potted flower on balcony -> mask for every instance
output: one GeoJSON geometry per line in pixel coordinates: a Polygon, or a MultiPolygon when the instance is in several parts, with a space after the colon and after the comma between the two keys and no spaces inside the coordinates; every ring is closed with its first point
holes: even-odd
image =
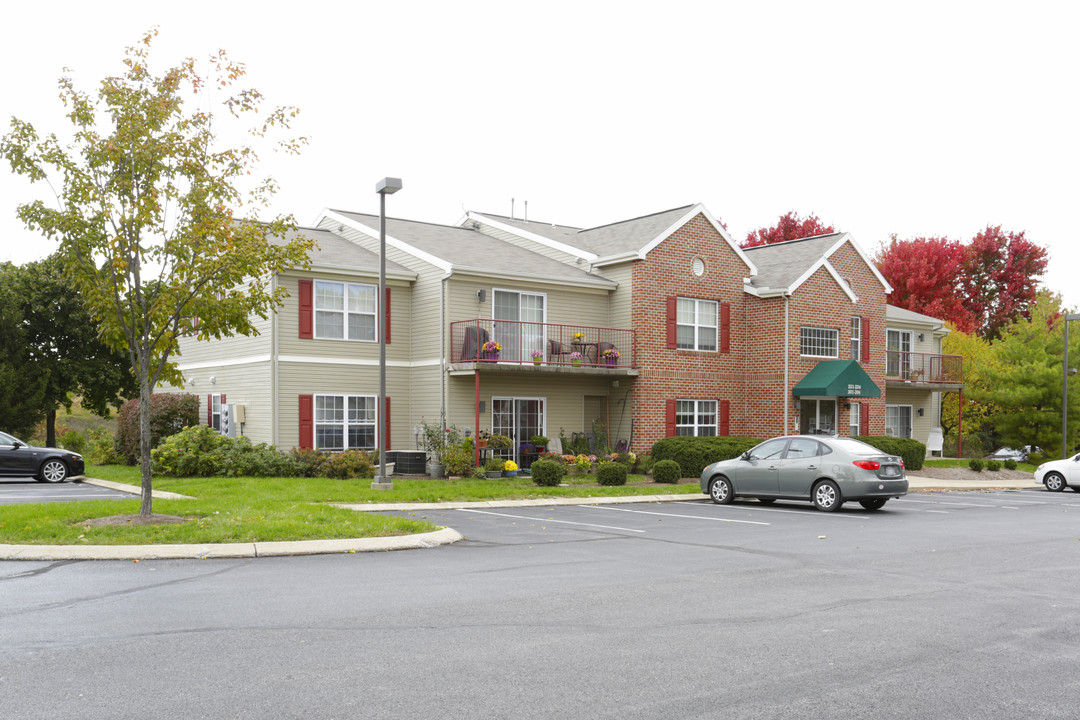
{"type": "Polygon", "coordinates": [[[484,448],[488,446],[490,435],[487,430],[480,430],[477,437],[477,448],[484,448]]]}
{"type": "Polygon", "coordinates": [[[570,354],[569,356],[573,366],[580,367],[582,363],[583,357],[582,353],[575,351],[570,354]]]}
{"type": "Polygon", "coordinates": [[[605,363],[609,367],[616,367],[620,354],[617,349],[610,347],[603,350],[602,357],[605,363]]]}
{"type": "Polygon", "coordinates": [[[501,349],[501,344],[494,340],[489,340],[482,345],[483,360],[489,362],[494,362],[498,360],[501,349]]]}
{"type": "Polygon", "coordinates": [[[549,438],[538,434],[531,437],[531,441],[535,448],[536,453],[540,454],[544,453],[549,442],[549,438]]]}
{"type": "Polygon", "coordinates": [[[539,366],[543,359],[544,355],[543,351],[538,349],[533,349],[531,353],[533,364],[539,366]]]}

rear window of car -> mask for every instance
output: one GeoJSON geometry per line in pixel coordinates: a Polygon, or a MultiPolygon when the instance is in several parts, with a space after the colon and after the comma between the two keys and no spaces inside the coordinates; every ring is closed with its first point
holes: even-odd
{"type": "Polygon", "coordinates": [[[868,455],[875,455],[888,454],[879,449],[861,441],[850,438],[839,437],[833,439],[833,443],[837,445],[839,449],[841,449],[853,454],[868,455]]]}

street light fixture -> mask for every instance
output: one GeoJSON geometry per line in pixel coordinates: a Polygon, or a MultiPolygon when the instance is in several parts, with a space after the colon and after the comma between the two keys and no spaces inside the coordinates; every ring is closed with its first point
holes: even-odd
{"type": "Polygon", "coordinates": [[[394,193],[403,188],[401,178],[385,177],[376,184],[376,191],[380,196],[380,211],[379,238],[380,242],[379,261],[379,285],[377,306],[380,310],[378,317],[377,328],[379,343],[379,393],[376,414],[379,424],[377,439],[379,447],[379,471],[371,485],[371,489],[393,490],[393,484],[386,474],[386,460],[385,456],[387,439],[386,408],[386,242],[386,215],[385,208],[386,196],[394,193]]]}
{"type": "Polygon", "coordinates": [[[1073,320],[1080,320],[1080,314],[1069,314],[1065,315],[1064,336],[1063,388],[1062,427],[1062,459],[1067,458],[1068,448],[1067,423],[1068,401],[1068,377],[1070,373],[1069,362],[1069,322],[1073,320]]]}

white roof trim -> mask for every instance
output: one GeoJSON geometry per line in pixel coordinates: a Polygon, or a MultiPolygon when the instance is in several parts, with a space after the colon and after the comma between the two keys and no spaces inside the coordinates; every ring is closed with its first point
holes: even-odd
{"type": "Polygon", "coordinates": [[[711,214],[703,204],[697,203],[684,216],[674,223],[666,230],[638,251],[639,259],[645,259],[648,252],[654,248],[687,223],[697,215],[702,214],[725,240],[738,257],[744,262],[749,269],[749,273],[752,277],[758,274],[757,267],[711,214]]]}
{"type": "Polygon", "coordinates": [[[545,285],[555,285],[575,287],[589,287],[609,291],[618,288],[618,283],[612,280],[595,278],[555,278],[548,276],[541,276],[534,273],[516,273],[495,271],[485,268],[468,267],[459,265],[446,275],[468,275],[492,279],[502,279],[517,282],[527,282],[545,285]]]}
{"type": "Polygon", "coordinates": [[[495,229],[500,230],[565,253],[591,262],[597,258],[596,254],[571,245],[524,230],[518,227],[503,223],[476,212],[468,211],[465,218],[459,225],[464,225],[465,220],[473,220],[490,226],[495,229]]]}
{"type": "Polygon", "coordinates": [[[892,287],[878,270],[871,259],[849,233],[844,232],[837,242],[825,252],[824,257],[828,258],[846,242],[849,242],[885,289],[887,294],[893,291],[892,287]]]}
{"type": "Polygon", "coordinates": [[[791,294],[787,288],[756,288],[746,282],[743,287],[745,292],[759,298],[782,297],[791,294]]]}
{"type": "MultiPolygon", "coordinates": [[[[387,233],[386,238],[386,244],[432,265],[448,274],[453,270],[452,264],[436,256],[421,250],[403,241],[396,239],[387,233]]],[[[325,219],[345,225],[363,234],[378,240],[378,231],[374,231],[369,227],[336,212],[324,208],[316,219],[316,227],[325,219]]]]}
{"type": "Polygon", "coordinates": [[[848,296],[852,303],[856,303],[858,299],[848,284],[839,274],[830,262],[823,256],[801,276],[796,281],[791,284],[790,289],[793,292],[797,289],[813,275],[819,268],[825,268],[843,290],[848,296]]]}
{"type": "MultiPolygon", "coordinates": [[[[351,266],[313,263],[306,270],[294,269],[287,274],[296,274],[303,273],[323,275],[373,276],[377,278],[379,274],[378,268],[362,268],[351,266]]],[[[407,273],[387,269],[386,279],[400,280],[414,283],[418,277],[418,273],[412,272],[407,273]]]]}

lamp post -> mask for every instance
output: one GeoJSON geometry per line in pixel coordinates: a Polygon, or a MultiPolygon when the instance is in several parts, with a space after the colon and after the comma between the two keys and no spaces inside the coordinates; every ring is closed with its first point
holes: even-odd
{"type": "Polygon", "coordinates": [[[1066,459],[1068,450],[1067,431],[1068,389],[1068,377],[1070,373],[1069,364],[1069,322],[1073,320],[1080,320],[1080,314],[1069,314],[1065,315],[1064,336],[1063,386],[1062,430],[1062,459],[1066,459]]]}
{"type": "Polygon", "coordinates": [[[371,485],[372,489],[391,490],[394,484],[386,475],[386,456],[387,430],[385,417],[386,405],[386,232],[386,214],[385,210],[386,196],[394,193],[403,188],[401,178],[385,177],[376,184],[376,191],[380,196],[380,210],[379,239],[380,243],[379,260],[379,285],[377,305],[379,309],[377,327],[379,346],[379,393],[376,414],[379,425],[377,436],[379,448],[379,471],[371,485]]]}

